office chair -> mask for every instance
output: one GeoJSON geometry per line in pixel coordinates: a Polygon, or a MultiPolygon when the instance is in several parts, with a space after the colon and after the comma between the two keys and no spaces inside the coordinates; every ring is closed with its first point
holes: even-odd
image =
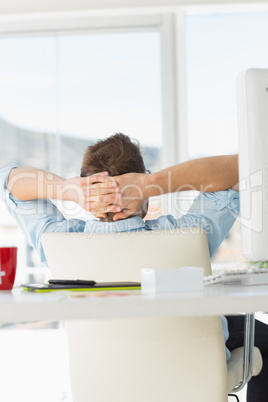
{"type": "MultiPolygon", "coordinates": [[[[160,402],[226,402],[229,388],[227,380],[227,370],[222,326],[220,316],[207,317],[135,318],[126,319],[70,321],[66,323],[69,347],[70,374],[73,398],[73,402],[160,402]]],[[[98,282],[113,281],[140,281],[140,271],[141,267],[154,268],[176,268],[184,266],[198,266],[204,268],[205,275],[212,274],[206,233],[200,228],[183,229],[171,231],[113,233],[107,234],[49,233],[43,234],[42,241],[48,264],[54,277],[60,279],[93,279],[98,282]]]]}

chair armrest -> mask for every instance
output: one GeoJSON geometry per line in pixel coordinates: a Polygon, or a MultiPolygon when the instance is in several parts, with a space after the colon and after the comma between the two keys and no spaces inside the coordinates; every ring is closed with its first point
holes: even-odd
{"type": "MultiPolygon", "coordinates": [[[[239,384],[243,377],[243,359],[244,347],[240,347],[235,349],[231,352],[231,357],[227,364],[227,381],[228,393],[234,390],[235,387],[239,384]]],[[[254,347],[253,352],[253,371],[252,375],[257,376],[260,372],[263,366],[262,357],[260,351],[257,347],[254,347]]]]}

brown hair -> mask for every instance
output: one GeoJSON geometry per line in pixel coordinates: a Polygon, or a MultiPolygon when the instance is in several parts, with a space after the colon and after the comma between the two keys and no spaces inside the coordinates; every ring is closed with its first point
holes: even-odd
{"type": "Polygon", "coordinates": [[[132,142],[130,138],[126,135],[121,133],[117,133],[104,140],[99,140],[97,143],[86,148],[82,164],[81,173],[81,177],[89,176],[102,171],[108,171],[111,176],[121,175],[125,173],[135,172],[136,173],[145,173],[145,167],[139,144],[132,142]]]}
{"type": "MultiPolygon", "coordinates": [[[[140,148],[138,142],[134,143],[127,135],[121,133],[117,133],[104,140],[100,140],[95,144],[87,147],[84,153],[82,164],[80,177],[84,177],[107,170],[111,176],[116,176],[131,172],[138,173],[145,173],[146,170],[140,148]]],[[[142,218],[146,215],[148,207],[148,202],[147,199],[144,203],[141,213],[142,218]]],[[[108,213],[105,221],[113,221],[114,213],[108,213]]],[[[100,218],[101,222],[104,219],[100,218]]]]}

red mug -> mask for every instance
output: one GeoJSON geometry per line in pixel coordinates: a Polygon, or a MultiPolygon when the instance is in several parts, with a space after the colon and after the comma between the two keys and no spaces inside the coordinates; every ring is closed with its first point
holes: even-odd
{"type": "Polygon", "coordinates": [[[0,291],[3,290],[10,290],[14,287],[13,286],[15,279],[17,263],[17,247],[0,247],[0,291]]]}

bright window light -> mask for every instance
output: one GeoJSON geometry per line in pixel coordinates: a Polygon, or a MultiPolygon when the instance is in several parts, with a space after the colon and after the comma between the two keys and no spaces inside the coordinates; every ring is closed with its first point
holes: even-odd
{"type": "Polygon", "coordinates": [[[212,155],[238,153],[236,106],[236,78],[239,73],[249,68],[267,68],[268,64],[267,42],[268,32],[268,12],[237,13],[223,13],[192,15],[186,17],[186,60],[187,72],[188,144],[189,158],[212,155]]]}

